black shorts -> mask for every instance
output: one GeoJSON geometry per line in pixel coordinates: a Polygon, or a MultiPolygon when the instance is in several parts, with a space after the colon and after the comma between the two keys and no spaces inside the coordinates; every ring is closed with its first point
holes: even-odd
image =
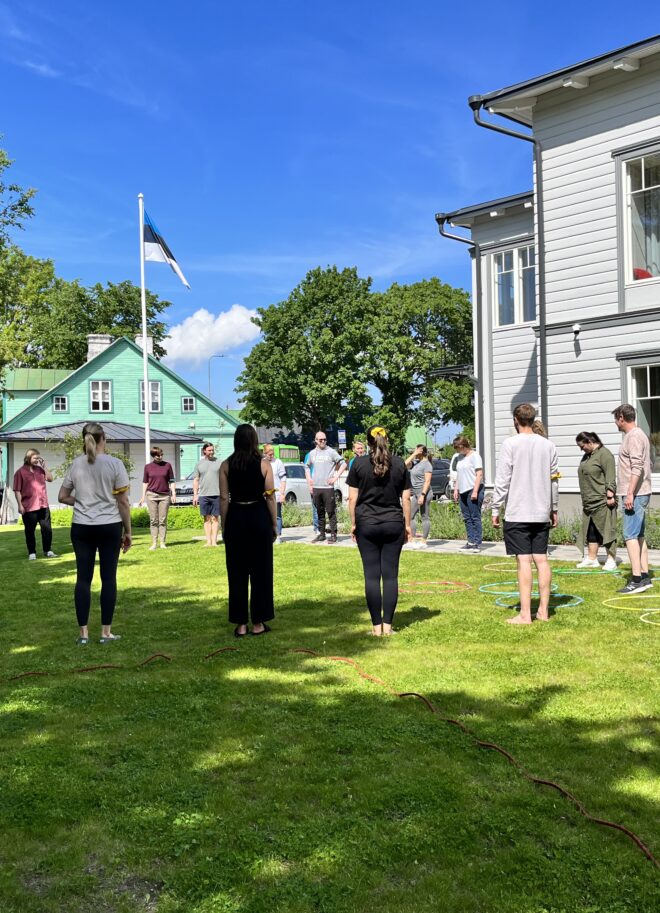
{"type": "Polygon", "coordinates": [[[512,523],[504,521],[504,539],[507,555],[511,556],[526,555],[543,555],[547,553],[550,527],[547,523],[512,523]]]}

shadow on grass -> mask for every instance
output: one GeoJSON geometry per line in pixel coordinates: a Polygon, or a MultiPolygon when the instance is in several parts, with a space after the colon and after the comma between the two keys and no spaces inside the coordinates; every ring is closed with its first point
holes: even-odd
{"type": "MultiPolygon", "coordinates": [[[[14,672],[42,667],[56,675],[2,684],[0,703],[3,751],[0,757],[0,808],[5,834],[0,892],[2,913],[116,910],[209,913],[346,911],[536,913],[559,910],[652,913],[660,900],[656,872],[624,837],[584,821],[568,803],[525,782],[500,755],[480,751],[469,738],[436,719],[417,702],[398,700],[343,665],[285,651],[308,645],[326,656],[350,655],[375,675],[392,676],[379,668],[399,648],[401,669],[395,672],[413,687],[424,663],[451,659],[438,645],[414,640],[440,613],[424,605],[402,606],[397,626],[407,629],[396,643],[368,637],[360,574],[347,577],[344,596],[322,590],[300,599],[293,570],[280,582],[278,616],[269,637],[235,642],[227,621],[223,561],[201,549],[193,569],[185,554],[174,585],[171,564],[140,562],[140,582],[121,586],[117,625],[125,640],[107,647],[75,648],[70,559],[44,566],[43,585],[30,590],[23,573],[6,582],[13,609],[3,622],[7,664],[14,672]],[[135,667],[156,649],[171,654],[174,662],[135,667]],[[108,662],[124,668],[74,675],[69,669],[108,662]],[[240,649],[205,661],[202,656],[226,644],[240,649]]],[[[532,772],[562,782],[594,813],[630,826],[652,845],[658,810],[649,786],[658,763],[657,721],[641,716],[618,721],[573,719],[565,705],[571,691],[560,683],[516,686],[512,684],[494,698],[450,686],[431,688],[428,695],[444,715],[464,720],[479,736],[503,744],[532,772]]],[[[326,563],[339,567],[350,560],[334,552],[326,563]]],[[[308,585],[312,567],[305,564],[298,572],[308,585]]]]}

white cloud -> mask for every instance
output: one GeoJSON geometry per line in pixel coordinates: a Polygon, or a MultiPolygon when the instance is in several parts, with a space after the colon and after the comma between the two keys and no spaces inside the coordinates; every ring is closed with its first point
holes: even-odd
{"type": "Polygon", "coordinates": [[[37,63],[30,60],[24,60],[20,65],[45,78],[58,78],[61,74],[47,63],[37,63]]]}
{"type": "Polygon", "coordinates": [[[169,338],[165,344],[167,351],[166,362],[171,363],[185,363],[193,366],[203,364],[212,354],[221,354],[237,348],[256,339],[260,331],[251,319],[257,312],[235,303],[229,310],[215,315],[205,309],[200,309],[170,329],[169,338]]]}

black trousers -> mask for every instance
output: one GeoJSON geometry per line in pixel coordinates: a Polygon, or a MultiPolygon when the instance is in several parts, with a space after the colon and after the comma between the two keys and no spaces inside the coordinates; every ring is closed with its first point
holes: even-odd
{"type": "Polygon", "coordinates": [[[365,594],[373,626],[377,626],[384,623],[391,625],[398,599],[398,574],[400,555],[405,539],[405,527],[402,521],[365,525],[357,523],[356,538],[363,565],[365,580],[365,594]]]}
{"type": "Polygon", "coordinates": [[[35,535],[37,523],[40,527],[43,550],[45,554],[51,550],[52,540],[51,516],[49,508],[39,508],[38,510],[30,511],[26,511],[23,515],[23,521],[28,554],[36,554],[36,537],[35,535]]]}
{"type": "Polygon", "coordinates": [[[262,499],[253,504],[230,503],[223,536],[224,541],[229,592],[229,621],[237,626],[247,624],[250,615],[253,625],[274,619],[273,570],[273,530],[272,521],[266,502],[262,499]]]}
{"type": "Polygon", "coordinates": [[[91,588],[97,550],[99,555],[101,583],[101,625],[110,625],[113,618],[117,594],[116,575],[121,546],[123,522],[95,526],[73,523],[71,527],[71,539],[76,559],[77,577],[74,593],[76,614],[79,626],[86,626],[89,618],[91,599],[91,588]]]}
{"type": "Polygon", "coordinates": [[[325,537],[326,529],[326,512],[329,523],[331,536],[336,536],[337,530],[336,503],[334,489],[329,488],[327,489],[314,489],[313,494],[313,501],[317,511],[319,527],[319,534],[325,537]]]}

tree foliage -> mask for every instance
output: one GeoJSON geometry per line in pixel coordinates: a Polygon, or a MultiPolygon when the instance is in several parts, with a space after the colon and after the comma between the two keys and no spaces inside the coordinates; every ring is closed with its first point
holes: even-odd
{"type": "Polygon", "coordinates": [[[386,426],[395,446],[402,447],[406,429],[413,421],[434,429],[450,421],[464,424],[473,420],[472,388],[469,382],[433,377],[432,372],[446,364],[471,363],[471,307],[468,294],[434,278],[407,286],[393,285],[383,293],[370,292],[371,280],[358,277],[356,269],[313,269],[285,301],[260,310],[256,319],[263,337],[246,359],[237,390],[244,398],[243,416],[258,424],[290,426],[296,423],[314,430],[344,419],[347,414],[361,417],[365,427],[374,422],[386,426]]]}
{"type": "MultiPolygon", "coordinates": [[[[74,459],[81,455],[83,451],[81,436],[67,432],[62,440],[52,440],[48,441],[49,446],[60,452],[63,461],[52,471],[55,478],[63,478],[66,474],[74,459]]],[[[129,478],[133,478],[135,467],[133,460],[121,449],[117,451],[107,449],[105,452],[109,455],[118,458],[124,465],[127,471],[129,478]]]]}
{"type": "Polygon", "coordinates": [[[310,271],[284,302],[259,309],[255,321],[262,331],[262,338],[246,357],[244,370],[239,377],[237,390],[244,395],[243,417],[255,423],[283,426],[301,425],[306,429],[318,430],[332,421],[342,421],[348,413],[362,414],[372,406],[363,369],[368,333],[364,318],[370,304],[370,279],[360,279],[354,267],[339,271],[335,266],[325,270],[318,268],[310,271]]]}
{"type": "MultiPolygon", "coordinates": [[[[99,283],[88,289],[77,281],[67,281],[57,276],[53,260],[41,260],[27,255],[18,247],[11,245],[0,249],[0,310],[2,329],[0,333],[0,363],[32,367],[75,369],[85,362],[87,351],[87,335],[91,333],[106,333],[114,337],[133,336],[141,332],[140,288],[127,281],[103,286],[99,283]]],[[[148,331],[154,339],[154,352],[158,358],[165,354],[164,342],[167,332],[166,324],[158,317],[170,304],[147,290],[147,311],[148,331]]]]}
{"type": "Polygon", "coordinates": [[[30,202],[37,190],[30,188],[26,189],[13,182],[5,182],[4,173],[11,166],[12,162],[5,150],[0,149],[0,249],[8,243],[11,229],[22,229],[24,221],[32,217],[35,212],[30,202]]]}

